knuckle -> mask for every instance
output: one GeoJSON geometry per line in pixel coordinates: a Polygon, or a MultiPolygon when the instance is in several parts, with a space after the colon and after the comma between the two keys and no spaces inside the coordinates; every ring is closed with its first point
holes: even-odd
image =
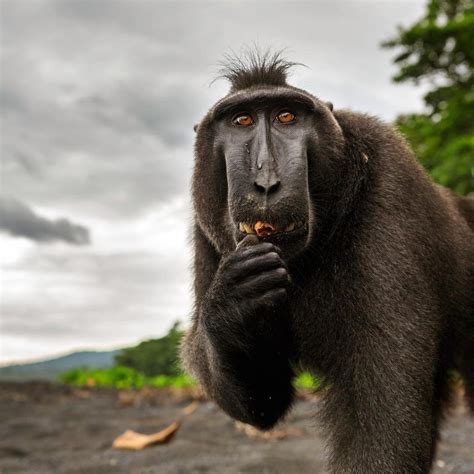
{"type": "Polygon", "coordinates": [[[279,262],[281,261],[281,257],[277,254],[274,250],[267,254],[267,257],[273,261],[277,261],[279,262]]]}
{"type": "Polygon", "coordinates": [[[280,267],[275,270],[275,272],[276,274],[281,277],[285,276],[286,278],[287,274],[287,270],[285,268],[281,267],[280,267]]]}
{"type": "Polygon", "coordinates": [[[241,259],[247,259],[251,258],[255,255],[257,247],[256,246],[254,247],[241,249],[238,254],[238,257],[241,259]]]}

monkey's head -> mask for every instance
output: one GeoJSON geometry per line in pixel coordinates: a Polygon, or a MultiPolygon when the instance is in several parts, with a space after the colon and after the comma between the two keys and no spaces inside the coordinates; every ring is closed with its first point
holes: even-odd
{"type": "Polygon", "coordinates": [[[286,84],[286,71],[293,64],[285,62],[279,55],[256,55],[245,61],[237,60],[229,64],[224,74],[230,81],[232,86],[229,94],[215,104],[198,126],[195,149],[196,159],[193,182],[193,191],[197,223],[221,253],[234,250],[236,244],[248,234],[256,234],[260,239],[271,242],[280,247],[286,258],[290,258],[304,251],[324,223],[324,214],[319,208],[318,196],[323,196],[322,204],[330,198],[329,193],[337,181],[337,167],[343,153],[344,141],[342,130],[332,112],[332,105],[321,101],[307,92],[286,84]]]}

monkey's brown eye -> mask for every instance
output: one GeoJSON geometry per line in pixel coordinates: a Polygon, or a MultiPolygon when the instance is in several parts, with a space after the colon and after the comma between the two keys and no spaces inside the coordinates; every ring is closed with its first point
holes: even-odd
{"type": "Polygon", "coordinates": [[[288,111],[283,111],[279,113],[276,118],[278,122],[285,124],[288,123],[295,121],[295,116],[292,112],[288,111]]]}
{"type": "Polygon", "coordinates": [[[244,115],[240,115],[235,118],[234,118],[233,122],[235,125],[244,126],[249,126],[254,124],[254,122],[251,116],[247,114],[242,114],[244,115]]]}

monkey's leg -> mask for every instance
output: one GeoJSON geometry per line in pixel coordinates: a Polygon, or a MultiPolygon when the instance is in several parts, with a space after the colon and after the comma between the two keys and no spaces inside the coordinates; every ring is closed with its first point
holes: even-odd
{"type": "Polygon", "coordinates": [[[417,353],[410,347],[394,347],[391,352],[384,343],[375,348],[377,342],[366,340],[352,356],[328,393],[324,412],[326,424],[330,432],[330,444],[332,448],[330,459],[331,472],[335,474],[425,474],[430,471],[437,429],[437,419],[433,394],[432,367],[433,362],[426,355],[424,360],[417,360],[417,353]]]}

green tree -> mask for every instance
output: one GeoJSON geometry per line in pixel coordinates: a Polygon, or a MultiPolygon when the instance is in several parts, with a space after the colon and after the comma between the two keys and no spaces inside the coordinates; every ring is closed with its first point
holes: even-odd
{"type": "Polygon", "coordinates": [[[396,120],[401,131],[407,138],[421,162],[429,171],[437,182],[453,189],[461,194],[467,194],[474,191],[474,78],[473,74],[474,56],[474,0],[430,0],[423,18],[407,29],[399,28],[398,37],[383,44],[384,47],[399,49],[399,54],[394,58],[394,63],[399,66],[399,72],[394,78],[395,82],[411,81],[417,84],[422,83],[428,85],[429,91],[424,97],[427,113],[402,115],[396,120]]]}
{"type": "Polygon", "coordinates": [[[118,366],[123,366],[132,368],[148,376],[163,375],[177,375],[181,372],[179,367],[178,356],[179,345],[183,332],[179,327],[179,322],[176,322],[165,337],[144,341],[132,348],[125,349],[115,357],[115,361],[118,366]]]}

